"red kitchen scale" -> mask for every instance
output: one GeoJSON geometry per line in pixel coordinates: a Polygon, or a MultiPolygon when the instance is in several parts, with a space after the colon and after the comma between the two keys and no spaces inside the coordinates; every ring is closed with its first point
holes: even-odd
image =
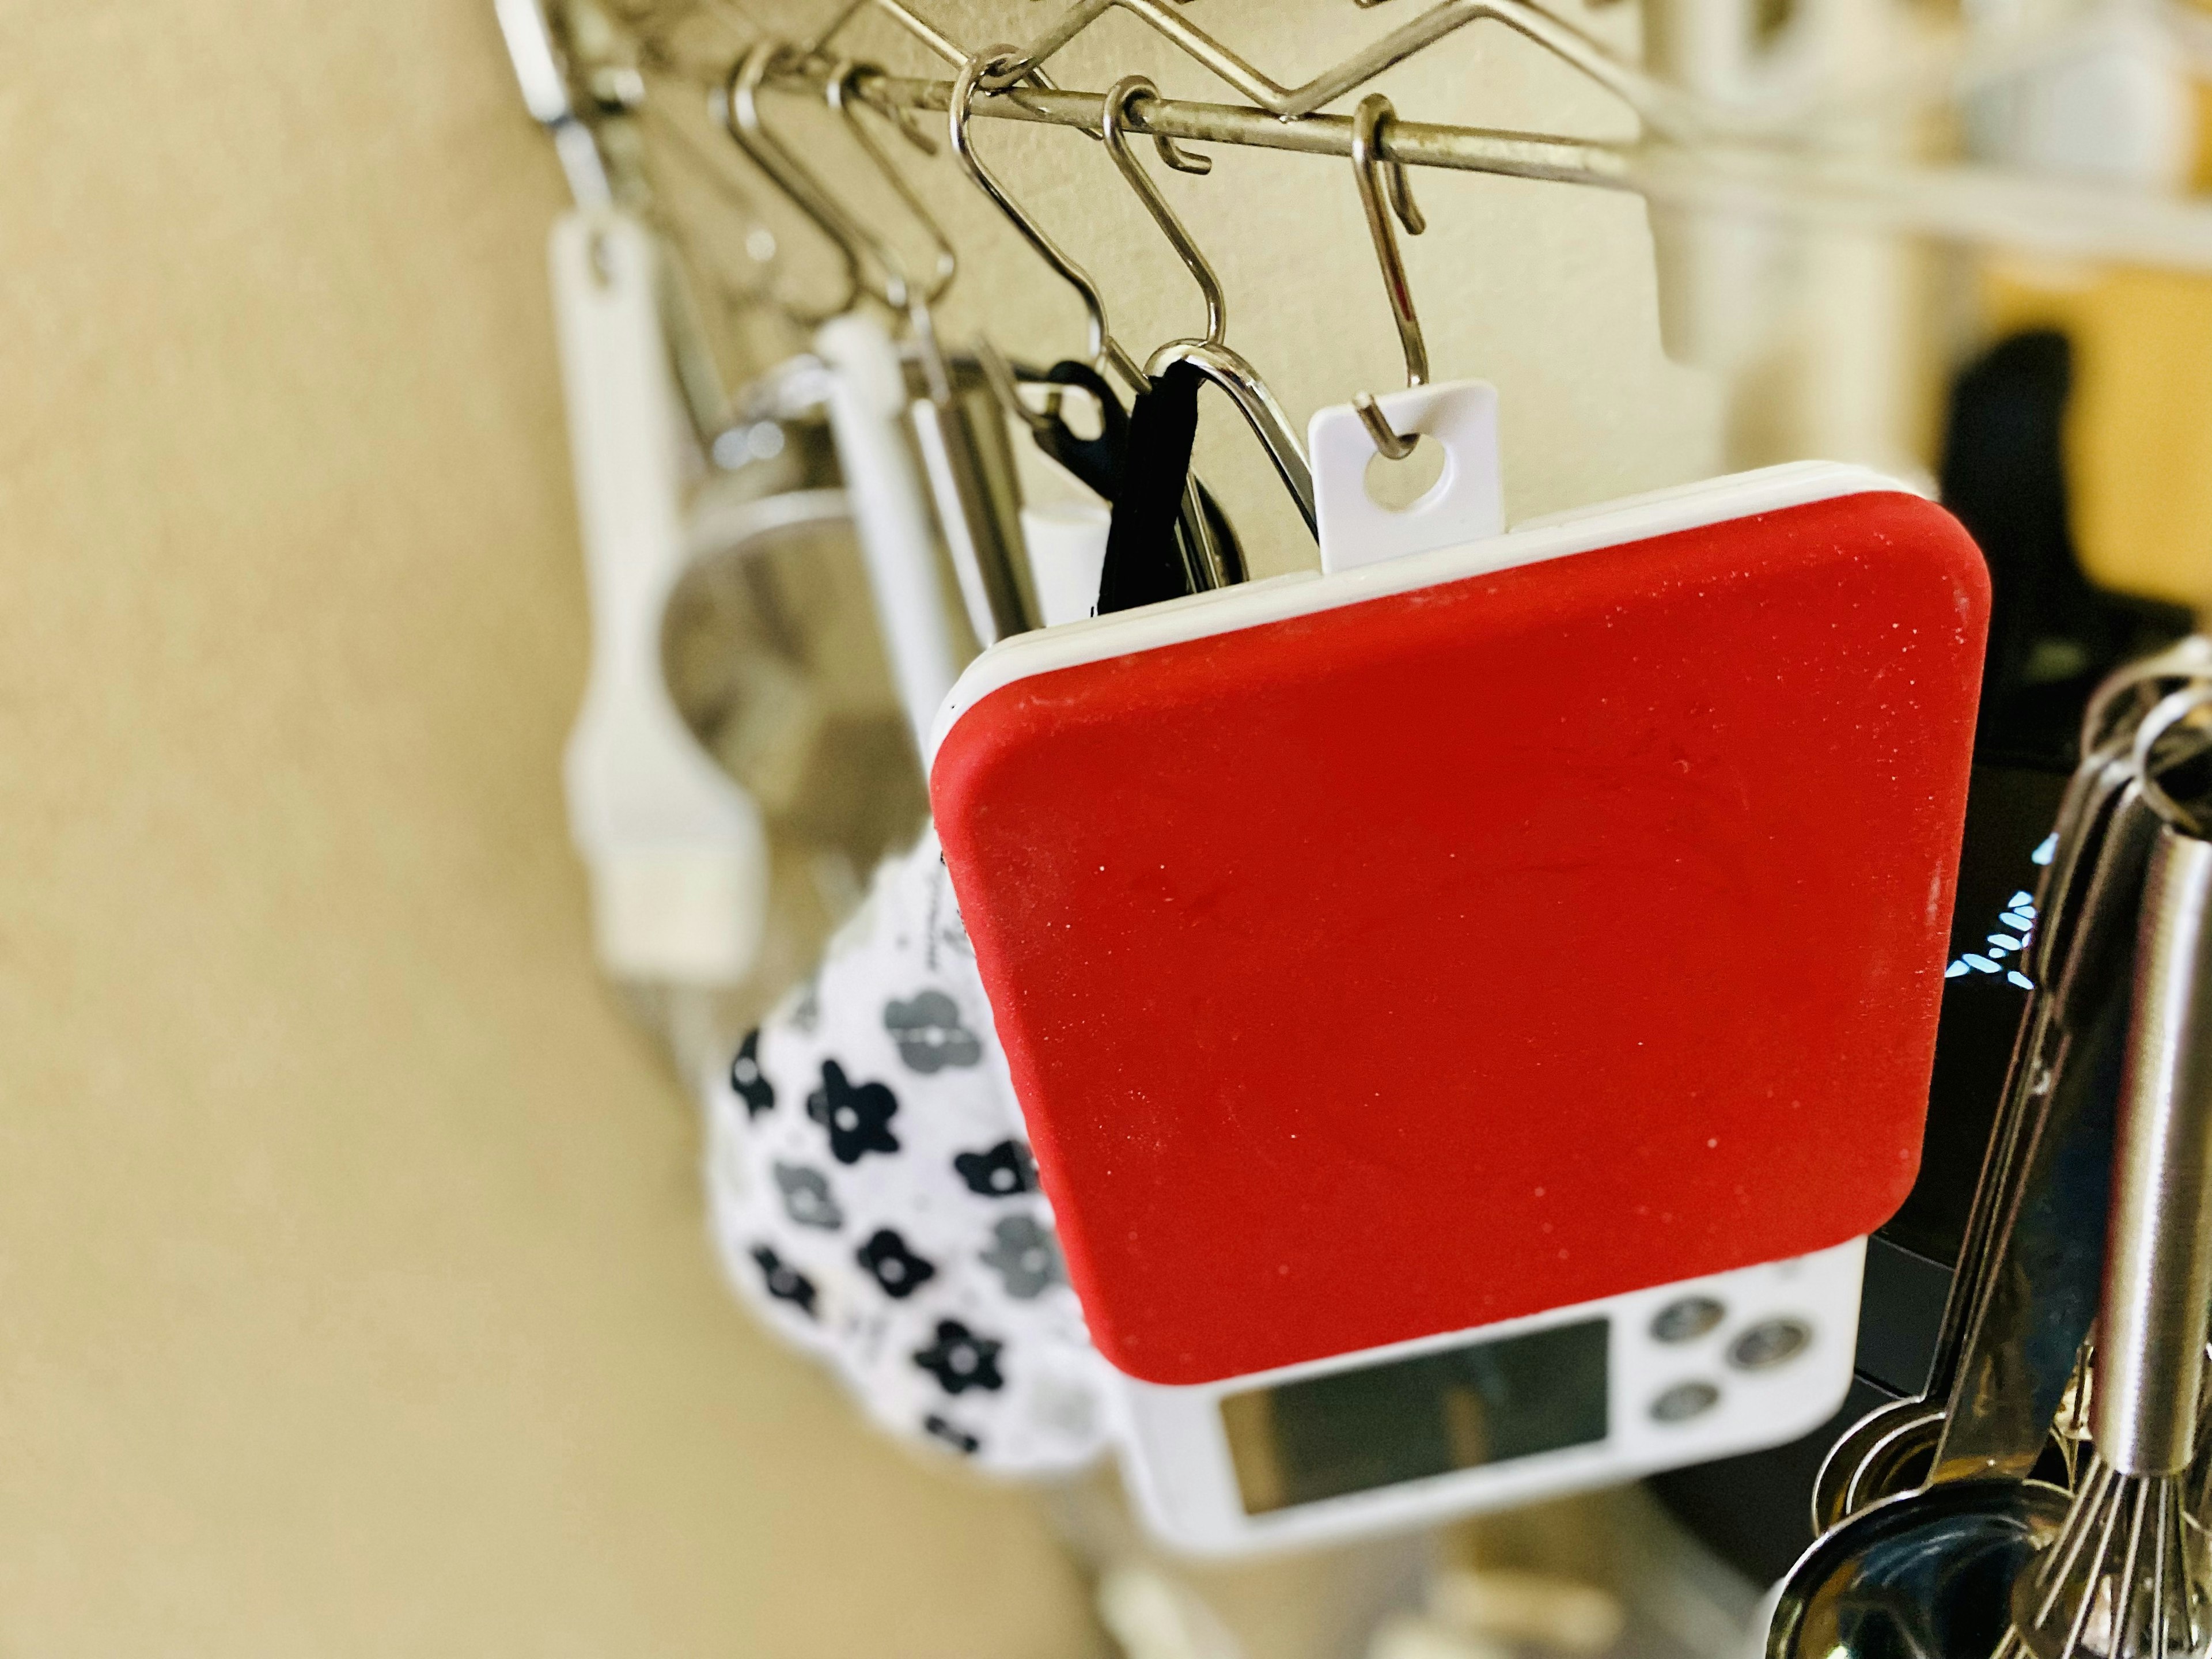
{"type": "MultiPolygon", "coordinates": [[[[1331,547],[1331,410],[1316,420],[1328,566],[1013,638],[971,665],[939,718],[931,776],[937,823],[1074,1283],[1099,1350],[1127,1380],[1133,1486],[1168,1540],[1209,1552],[1308,1542],[1516,1501],[1794,1438],[1829,1415],[1849,1382],[1863,1238],[1902,1202],[1918,1165],[1988,610],[1984,563],[1955,520],[1909,489],[1863,469],[1813,462],[1742,474],[1362,563],[1331,547]]],[[[1495,469],[1437,486],[1497,499],[1495,469]]]]}

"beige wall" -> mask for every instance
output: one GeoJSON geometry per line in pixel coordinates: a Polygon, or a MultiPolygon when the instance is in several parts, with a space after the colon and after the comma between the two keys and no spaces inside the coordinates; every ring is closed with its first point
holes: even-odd
{"type": "Polygon", "coordinates": [[[593,975],[558,801],[557,752],[581,684],[584,622],[543,273],[544,228],[562,198],[550,155],[519,113],[487,6],[456,0],[38,6],[9,3],[0,211],[0,1650],[9,1654],[1054,1655],[1088,1651],[1081,1590],[1023,1501],[926,1472],[858,1429],[826,1383],[752,1329],[717,1285],[702,1231],[690,1110],[593,975]]]}
{"type": "MultiPolygon", "coordinates": [[[[550,154],[520,112],[482,0],[88,0],[64,8],[0,0],[6,171],[0,174],[0,1651],[12,1655],[452,1653],[1051,1656],[1090,1650],[1081,1589],[1025,1501],[921,1469],[862,1431],[825,1382],[753,1330],[716,1285],[700,1217],[690,1109],[591,969],[580,882],[559,815],[557,755],[581,682],[585,625],[543,274],[543,233],[563,198],[550,154]]],[[[1715,455],[1715,399],[1656,356],[1640,210],[1536,185],[1423,179],[1435,230],[1413,254],[1439,374],[1490,374],[1504,385],[1510,499],[1516,516],[1699,474],[1715,455]]],[[[1209,181],[1172,181],[1219,249],[1237,309],[1231,335],[1275,376],[1295,416],[1395,375],[1395,351],[1346,178],[1282,157],[1234,157],[1209,181]]],[[[1070,135],[1011,133],[1002,151],[1102,261],[1121,242],[1127,332],[1142,345],[1178,331],[1195,304],[1097,152],[1070,135]]],[[[1497,33],[1397,77],[1401,102],[1471,98],[1498,125],[1592,109],[1586,94],[1497,33]]],[[[1008,344],[1050,355],[1073,342],[1074,317],[974,198],[939,185],[977,253],[969,302],[1012,295],[1008,344]]],[[[1243,441],[1213,429],[1206,453],[1272,568],[1305,558],[1243,441]]],[[[1206,21],[1273,51],[1285,76],[1322,61],[1326,42],[1284,42],[1284,7],[1217,0],[1206,21]]],[[[1076,84],[1105,64],[1104,48],[1070,60],[1076,84]]],[[[1372,29],[1345,4],[1327,27],[1372,29]]],[[[997,33],[1037,15],[1001,4],[997,33]]]]}

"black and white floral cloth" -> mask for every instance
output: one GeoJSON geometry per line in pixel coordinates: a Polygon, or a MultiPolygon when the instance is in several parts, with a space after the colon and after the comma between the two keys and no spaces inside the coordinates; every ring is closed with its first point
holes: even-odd
{"type": "Polygon", "coordinates": [[[894,1434],[1006,1476],[1060,1476],[1095,1461],[1110,1442],[1108,1371],[1091,1345],[1066,1276],[933,832],[882,866],[862,908],[830,944],[823,968],[747,1037],[708,1101],[708,1185],[715,1238],[725,1269],[747,1304],[779,1334],[832,1366],[872,1419],[894,1434]]]}

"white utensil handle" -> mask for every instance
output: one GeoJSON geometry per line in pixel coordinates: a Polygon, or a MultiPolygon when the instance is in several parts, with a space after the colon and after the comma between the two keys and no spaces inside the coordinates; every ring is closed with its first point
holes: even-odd
{"type": "Polygon", "coordinates": [[[817,332],[817,349],[831,371],[828,410],[895,684],[921,746],[924,746],[939,708],[965,663],[945,594],[935,526],[903,428],[908,398],[897,349],[880,325],[866,317],[852,315],[832,319],[817,332]]]}
{"type": "Polygon", "coordinates": [[[687,564],[682,507],[684,442],[656,301],[659,248],[649,229],[617,210],[568,214],[551,234],[550,265],[592,615],[592,661],[583,705],[566,749],[565,775],[572,836],[592,871],[596,944],[605,967],[622,976],[708,984],[734,982],[750,969],[764,923],[768,882],[764,831],[755,803],[702,749],[676,712],[664,678],[660,640],[667,596],[687,564]]]}

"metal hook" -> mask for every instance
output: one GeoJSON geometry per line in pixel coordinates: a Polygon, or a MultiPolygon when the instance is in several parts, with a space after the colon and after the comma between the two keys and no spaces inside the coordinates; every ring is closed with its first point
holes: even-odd
{"type": "MultiPolygon", "coordinates": [[[[737,144],[837,248],[844,264],[848,290],[834,307],[816,313],[781,301],[793,319],[810,328],[851,311],[866,290],[863,274],[865,235],[766,127],[760,112],[757,94],[768,74],[792,52],[787,44],[770,40],[758,43],[734,66],[722,95],[724,125],[737,144]]],[[[902,307],[904,296],[902,285],[898,302],[902,307]]]]}
{"type": "MultiPolygon", "coordinates": [[[[936,270],[927,289],[908,294],[907,310],[931,306],[944,294],[958,272],[958,255],[953,244],[910,183],[859,118],[858,109],[867,99],[857,85],[860,76],[881,75],[872,67],[847,61],[834,64],[826,78],[825,93],[829,103],[843,118],[848,129],[931,240],[936,251],[936,270]]],[[[897,268],[898,287],[907,287],[902,267],[887,242],[871,233],[866,240],[878,261],[897,268]]],[[[927,153],[934,153],[927,138],[914,133],[927,153]]]]}
{"type": "Polygon", "coordinates": [[[972,181],[992,200],[1036,253],[1082,297],[1089,331],[1085,360],[1095,368],[1112,368],[1135,392],[1146,385],[1141,368],[1112,337],[1102,294],[1091,275],[1023,210],[975,151],[970,128],[973,100],[994,65],[1010,58],[1018,49],[1004,44],[984,48],[966,62],[955,81],[948,101],[948,131],[952,151],[972,181]]]}
{"type": "MultiPolygon", "coordinates": [[[[1126,143],[1126,138],[1115,137],[1111,129],[1118,125],[1126,132],[1128,127],[1131,112],[1128,106],[1137,95],[1158,98],[1157,87],[1145,76],[1132,76],[1109,91],[1102,114],[1102,137],[1116,149],[1126,143]],[[1131,82],[1136,83],[1128,93],[1118,98],[1114,95],[1131,82]]],[[[1156,150],[1164,162],[1175,170],[1200,177],[1211,173],[1213,160],[1205,154],[1184,149],[1177,140],[1164,133],[1152,135],[1156,150]]]]}
{"type": "MultiPolygon", "coordinates": [[[[1004,62],[1016,49],[1002,45],[988,47],[966,62],[954,82],[948,101],[948,130],[952,149],[973,182],[1000,208],[1026,241],[1082,297],[1089,325],[1088,363],[1097,371],[1110,367],[1135,394],[1150,388],[1151,378],[1110,333],[1103,296],[1091,275],[1020,208],[975,151],[970,129],[974,99],[995,65],[1004,62]]],[[[1241,578],[1241,565],[1232,568],[1232,554],[1214,538],[1194,477],[1185,478],[1179,520],[1189,556],[1208,587],[1241,578]]],[[[1211,291],[1210,311],[1218,306],[1218,283],[1211,291]]]]}
{"type": "MultiPolygon", "coordinates": [[[[1408,388],[1425,385],[1430,369],[1423,332],[1413,302],[1405,264],[1390,220],[1393,212],[1410,235],[1424,234],[1427,223],[1413,196],[1404,165],[1381,155],[1380,139],[1384,125],[1396,118],[1390,100],[1378,92],[1364,98],[1354,112],[1351,143],[1355,177],[1405,359],[1408,388]]],[[[1413,453],[1419,434],[1400,434],[1383,416],[1371,393],[1359,392],[1352,404],[1379,452],[1389,459],[1402,460],[1413,453]]]]}
{"type": "Polygon", "coordinates": [[[2087,703],[2081,730],[2081,751],[2086,754],[2101,746],[2131,714],[2139,714],[2146,697],[2154,702],[2165,694],[2160,682],[2169,680],[2186,682],[2212,675],[2212,640],[2193,633],[2160,652],[2117,669],[2095,689],[2087,703]]]}
{"type": "Polygon", "coordinates": [[[1142,75],[1131,75],[1118,81],[1105,93],[1101,118],[1102,133],[1113,160],[1199,285],[1206,306],[1207,322],[1204,342],[1210,346],[1221,347],[1225,336],[1225,300],[1219,279],[1204,254],[1130,149],[1127,142],[1128,106],[1136,98],[1158,98],[1156,85],[1142,75]]]}
{"type": "Polygon", "coordinates": [[[1226,345],[1199,341],[1180,341],[1161,347],[1145,365],[1148,374],[1157,378],[1176,364],[1187,364],[1225,393],[1261,442],[1284,484],[1289,490],[1310,532],[1318,532],[1316,500],[1310,467],[1281,407],[1250,363],[1226,345]]]}
{"type": "Polygon", "coordinates": [[[2199,683],[2185,685],[2166,696],[2146,714],[2135,736],[2132,750],[2134,769],[2144,797],[2166,822],[2194,836],[2203,837],[2209,829],[2197,815],[2176,800],[2166,789],[2153,759],[2162,738],[2212,708],[2212,684],[2199,683]]]}
{"type": "Polygon", "coordinates": [[[1310,528],[1316,524],[1310,469],[1279,404],[1249,363],[1225,345],[1225,297],[1216,271],[1127,145],[1129,106],[1139,98],[1159,96],[1154,84],[1143,76],[1129,76],[1115,82],[1104,95],[1101,118],[1102,135],[1117,167],[1168,239],[1199,286],[1206,305],[1207,328],[1205,338],[1175,341],[1158,349],[1145,366],[1147,384],[1176,363],[1186,363],[1229,393],[1237,409],[1261,439],[1310,528]]]}

